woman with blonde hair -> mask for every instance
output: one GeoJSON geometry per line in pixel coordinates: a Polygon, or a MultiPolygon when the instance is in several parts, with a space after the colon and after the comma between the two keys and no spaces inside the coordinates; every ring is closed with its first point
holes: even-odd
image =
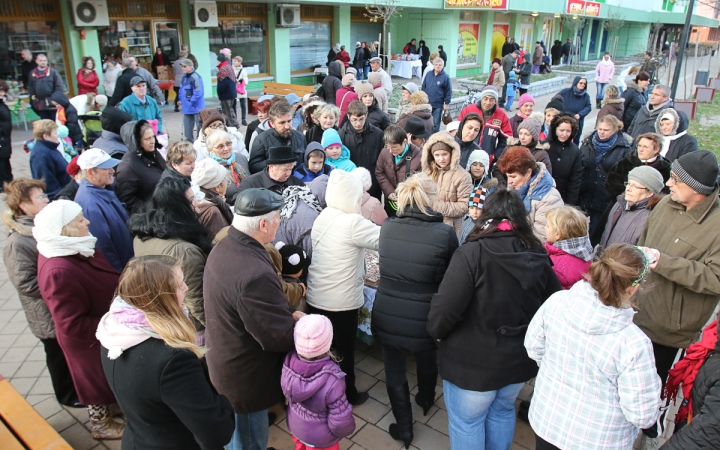
{"type": "Polygon", "coordinates": [[[470,174],[459,165],[460,157],[460,148],[455,139],[444,130],[431,136],[423,147],[421,160],[423,172],[431,177],[437,184],[438,194],[433,204],[433,209],[444,216],[444,223],[454,227],[456,233],[458,232],[463,218],[468,211],[468,203],[472,186],[472,180],[470,174]]]}
{"type": "Polygon", "coordinates": [[[314,142],[321,143],[324,131],[333,127],[337,132],[340,115],[340,108],[333,104],[324,103],[318,106],[313,111],[312,116],[313,126],[306,132],[305,137],[307,144],[314,142]]]}
{"type": "Polygon", "coordinates": [[[225,194],[228,204],[233,205],[241,183],[249,176],[248,161],[246,157],[239,153],[233,152],[233,143],[230,134],[223,130],[218,129],[210,132],[206,139],[208,151],[208,157],[218,163],[226,169],[230,177],[230,182],[225,194]]]}
{"type": "Polygon", "coordinates": [[[387,389],[396,423],[390,425],[389,432],[394,439],[403,441],[407,447],[413,439],[412,425],[413,421],[408,381],[406,375],[406,354],[413,353],[417,365],[418,392],[414,399],[426,415],[435,400],[437,374],[436,343],[426,330],[431,301],[459,244],[455,232],[452,227],[443,223],[443,216],[432,209],[438,193],[437,184],[426,174],[416,174],[397,186],[397,214],[383,223],[380,233],[380,281],[372,312],[372,334],[382,346],[387,389]]]}
{"type": "Polygon", "coordinates": [[[36,214],[32,233],[37,242],[38,255],[37,280],[40,293],[52,316],[57,340],[65,355],[80,403],[87,406],[90,419],[91,434],[94,439],[118,439],[122,437],[124,425],[113,418],[113,411],[116,405],[115,397],[105,378],[100,359],[99,346],[95,333],[101,318],[107,311],[118,283],[118,273],[96,247],[97,239],[89,233],[89,221],[83,217],[81,205],[68,200],[55,200],[36,214]]]}
{"type": "Polygon", "coordinates": [[[602,103],[602,107],[598,113],[596,120],[598,120],[607,115],[612,115],[622,122],[624,110],[624,105],[625,99],[621,97],[620,89],[614,85],[608,85],[605,89],[604,96],[602,103]]]}
{"type": "Polygon", "coordinates": [[[229,400],[215,392],[205,374],[201,360],[206,350],[196,344],[196,330],[184,311],[183,300],[188,289],[183,280],[183,273],[177,260],[171,256],[156,255],[132,258],[121,275],[116,295],[108,313],[103,316],[97,328],[97,335],[102,345],[101,356],[104,372],[125,413],[127,430],[122,447],[145,448],[169,448],[184,449],[219,448],[229,443],[235,427],[234,413],[229,400]]]}
{"type": "Polygon", "coordinates": [[[410,95],[410,103],[411,105],[397,121],[396,125],[404,129],[409,119],[414,116],[421,119],[428,133],[432,134],[433,132],[434,123],[432,115],[432,107],[429,103],[428,95],[424,92],[419,90],[410,95]]]}
{"type": "Polygon", "coordinates": [[[651,340],[633,323],[634,313],[632,299],[649,271],[649,258],[640,248],[626,244],[615,244],[608,247],[590,267],[587,279],[578,282],[568,290],[554,293],[539,309],[528,326],[524,344],[528,354],[540,366],[529,414],[529,421],[536,434],[537,450],[581,448],[591,450],[631,450],[639,429],[650,428],[656,421],[660,413],[661,395],[661,382],[656,370],[651,340]]]}
{"type": "Polygon", "coordinates": [[[161,176],[160,181],[167,177],[183,177],[189,180],[194,169],[197,158],[197,153],[192,143],[186,140],[181,140],[170,145],[167,151],[166,162],[166,168],[161,176]]]}

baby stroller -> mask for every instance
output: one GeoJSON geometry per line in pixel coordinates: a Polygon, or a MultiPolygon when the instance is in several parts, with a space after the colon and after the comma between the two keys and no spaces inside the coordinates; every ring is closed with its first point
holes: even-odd
{"type": "Polygon", "coordinates": [[[96,139],[97,139],[101,136],[102,131],[101,118],[100,120],[101,111],[90,111],[85,114],[78,117],[82,123],[83,129],[83,136],[85,144],[85,148],[91,148],[96,139]]]}

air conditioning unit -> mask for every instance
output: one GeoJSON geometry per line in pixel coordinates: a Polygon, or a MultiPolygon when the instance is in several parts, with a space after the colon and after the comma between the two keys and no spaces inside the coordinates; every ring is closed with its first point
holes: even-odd
{"type": "Polygon", "coordinates": [[[72,0],[71,2],[73,18],[75,26],[82,27],[95,27],[110,26],[107,4],[107,0],[72,0]]]}
{"type": "Polygon", "coordinates": [[[218,27],[218,15],[216,2],[200,1],[191,2],[191,10],[192,26],[197,28],[212,27],[218,27]]]}
{"type": "Polygon", "coordinates": [[[282,4],[277,6],[276,13],[276,26],[288,28],[300,27],[300,5],[292,4],[282,4]]]}

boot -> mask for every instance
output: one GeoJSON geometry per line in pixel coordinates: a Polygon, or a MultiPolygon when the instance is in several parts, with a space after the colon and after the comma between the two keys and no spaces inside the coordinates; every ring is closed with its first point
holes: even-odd
{"type": "Polygon", "coordinates": [[[423,376],[418,373],[418,392],[415,397],[416,404],[423,408],[423,416],[426,416],[430,408],[434,405],[435,399],[435,392],[437,381],[437,375],[433,376],[423,376]]]}
{"type": "Polygon", "coordinates": [[[116,422],[123,424],[125,423],[125,418],[124,413],[117,403],[113,404],[108,405],[108,413],[115,421],[116,422]]]}
{"type": "Polygon", "coordinates": [[[596,107],[597,109],[601,109],[602,107],[602,100],[600,99],[596,99],[596,107]]]}
{"type": "Polygon", "coordinates": [[[406,449],[408,449],[413,439],[412,423],[413,423],[409,389],[407,382],[401,386],[397,387],[386,386],[391,405],[393,414],[397,423],[394,423],[389,426],[389,433],[393,439],[402,441],[406,449]]]}
{"type": "Polygon", "coordinates": [[[91,419],[90,425],[92,438],[99,440],[114,440],[121,439],[124,431],[124,425],[113,420],[112,416],[108,414],[105,418],[96,421],[91,419]]]}

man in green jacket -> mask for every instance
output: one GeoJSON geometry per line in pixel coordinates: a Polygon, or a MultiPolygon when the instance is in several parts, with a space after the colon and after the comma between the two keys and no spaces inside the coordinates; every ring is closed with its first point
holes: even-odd
{"type": "MultiPolygon", "coordinates": [[[[647,289],[641,289],[634,298],[639,310],[633,320],[648,336],[652,341],[657,370],[664,386],[668,373],[680,349],[684,349],[699,339],[701,331],[717,307],[720,296],[720,205],[718,198],[718,165],[716,157],[709,151],[700,150],[686,154],[671,164],[671,176],[666,184],[670,189],[670,195],[659,202],[650,215],[638,243],[648,255],[650,273],[647,277],[647,289]]],[[[658,434],[657,426],[649,430],[643,430],[645,440],[655,440],[658,434]]]]}

